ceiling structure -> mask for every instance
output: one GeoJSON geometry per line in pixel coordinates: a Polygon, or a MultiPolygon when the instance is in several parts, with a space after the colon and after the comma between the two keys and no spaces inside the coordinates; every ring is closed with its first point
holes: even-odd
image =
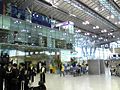
{"type": "Polygon", "coordinates": [[[51,18],[62,22],[65,21],[71,21],[75,23],[75,25],[78,29],[77,28],[78,33],[89,36],[90,37],[98,43],[102,44],[104,43],[108,43],[120,39],[120,4],[120,0],[12,0],[12,2],[16,4],[19,7],[24,9],[28,8],[32,11],[35,11],[45,15],[51,18]]]}

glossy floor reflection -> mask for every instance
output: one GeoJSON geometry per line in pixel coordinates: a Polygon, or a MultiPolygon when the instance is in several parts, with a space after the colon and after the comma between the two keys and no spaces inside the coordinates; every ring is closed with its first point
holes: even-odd
{"type": "MultiPolygon", "coordinates": [[[[120,90],[120,78],[118,77],[112,76],[112,77],[109,75],[100,75],[102,76],[96,75],[86,75],[75,77],[74,77],[70,75],[68,75],[64,77],[60,77],[59,75],[55,74],[46,74],[46,82],[47,90],[120,90]]],[[[39,80],[38,78],[40,77],[37,77],[36,79],[36,83],[35,81],[34,85],[37,85],[37,80],[39,80]]]]}

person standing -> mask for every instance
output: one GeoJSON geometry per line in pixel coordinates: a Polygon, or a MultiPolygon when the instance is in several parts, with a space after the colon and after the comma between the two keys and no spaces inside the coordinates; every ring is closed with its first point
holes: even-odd
{"type": "Polygon", "coordinates": [[[36,73],[34,72],[36,72],[34,67],[31,63],[30,66],[28,69],[29,75],[31,82],[34,82],[34,77],[36,73]]]}
{"type": "Polygon", "coordinates": [[[19,90],[18,85],[19,70],[17,68],[17,64],[13,64],[13,66],[11,76],[11,90],[19,90]]]}
{"type": "Polygon", "coordinates": [[[63,76],[65,76],[65,72],[64,74],[65,69],[64,65],[61,64],[60,67],[60,77],[61,77],[63,73],[63,76]]]}
{"type": "Polygon", "coordinates": [[[19,90],[20,90],[24,87],[21,87],[21,86],[25,80],[25,67],[23,63],[20,64],[19,75],[19,90]]]}
{"type": "Polygon", "coordinates": [[[4,74],[6,74],[6,78],[5,83],[6,81],[5,86],[6,90],[12,90],[11,87],[11,83],[12,75],[11,77],[12,71],[12,65],[13,64],[9,63],[6,69],[6,73],[4,74]]]}
{"type": "Polygon", "coordinates": [[[44,83],[45,83],[45,65],[42,65],[40,72],[40,81],[44,83]]]}
{"type": "Polygon", "coordinates": [[[0,63],[0,90],[3,90],[3,67],[0,63]]]}

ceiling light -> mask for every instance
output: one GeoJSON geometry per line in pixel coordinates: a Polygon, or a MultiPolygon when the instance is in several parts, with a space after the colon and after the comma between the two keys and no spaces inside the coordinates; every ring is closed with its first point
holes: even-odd
{"type": "Polygon", "coordinates": [[[96,29],[96,27],[93,27],[93,29],[96,29]]]}
{"type": "Polygon", "coordinates": [[[115,22],[116,25],[119,23],[115,22]]]}
{"type": "Polygon", "coordinates": [[[70,13],[70,16],[77,17],[76,15],[70,13]]]}
{"type": "Polygon", "coordinates": [[[104,41],[108,41],[106,38],[104,41]]]}
{"type": "Polygon", "coordinates": [[[104,28],[104,32],[107,32],[106,28],[105,30],[104,28]]]}
{"type": "Polygon", "coordinates": [[[99,26],[96,26],[96,29],[99,29],[99,26]]]}
{"type": "Polygon", "coordinates": [[[81,30],[76,30],[76,32],[81,32],[81,30]]]}
{"type": "Polygon", "coordinates": [[[109,16],[105,17],[108,19],[111,17],[109,16]]]}
{"type": "Polygon", "coordinates": [[[34,16],[35,16],[34,12],[33,15],[34,16]]]}
{"type": "Polygon", "coordinates": [[[108,35],[113,35],[113,33],[108,33],[108,35]]]}
{"type": "Polygon", "coordinates": [[[35,16],[38,17],[38,15],[35,16]]]}
{"type": "Polygon", "coordinates": [[[106,10],[105,9],[104,6],[101,10],[102,11],[106,10]]]}
{"type": "Polygon", "coordinates": [[[90,24],[89,21],[84,21],[87,23],[85,24],[90,24]]]}
{"type": "Polygon", "coordinates": [[[42,35],[42,33],[39,33],[39,35],[42,35]]]}
{"type": "Polygon", "coordinates": [[[107,30],[105,29],[100,31],[103,33],[107,32],[107,30]]]}
{"type": "Polygon", "coordinates": [[[38,25],[37,27],[39,28],[41,26],[38,25]]]}
{"type": "Polygon", "coordinates": [[[84,25],[87,23],[83,22],[81,23],[84,25]]]}
{"type": "Polygon", "coordinates": [[[92,38],[96,38],[98,36],[95,35],[93,36],[92,37],[92,38]]]}
{"type": "Polygon", "coordinates": [[[120,24],[120,21],[117,23],[120,24]]]}
{"type": "Polygon", "coordinates": [[[111,15],[111,18],[114,19],[114,15],[111,15]]]}
{"type": "Polygon", "coordinates": [[[90,33],[85,33],[85,35],[90,35],[90,33]]]}
{"type": "Polygon", "coordinates": [[[99,11],[99,8],[97,7],[94,9],[97,11],[99,11]]]}
{"type": "Polygon", "coordinates": [[[117,0],[114,0],[114,2],[117,2],[117,0]]]}
{"type": "Polygon", "coordinates": [[[31,38],[31,36],[27,36],[30,38],[31,38]]]}
{"type": "Polygon", "coordinates": [[[97,39],[101,40],[104,38],[101,37],[97,39]]]}

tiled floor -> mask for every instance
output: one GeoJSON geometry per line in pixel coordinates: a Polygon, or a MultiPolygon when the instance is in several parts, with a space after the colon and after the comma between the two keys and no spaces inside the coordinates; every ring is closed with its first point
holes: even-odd
{"type": "MultiPolygon", "coordinates": [[[[120,78],[118,77],[112,76],[112,77],[109,75],[100,75],[102,76],[96,75],[85,75],[76,77],[70,76],[72,75],[68,75],[64,77],[60,77],[59,75],[55,74],[46,74],[46,84],[47,90],[120,90],[120,78]]],[[[38,82],[36,82],[40,79],[37,79],[40,77],[37,77],[36,80],[37,81],[33,84],[36,85],[37,85],[38,82]]]]}

